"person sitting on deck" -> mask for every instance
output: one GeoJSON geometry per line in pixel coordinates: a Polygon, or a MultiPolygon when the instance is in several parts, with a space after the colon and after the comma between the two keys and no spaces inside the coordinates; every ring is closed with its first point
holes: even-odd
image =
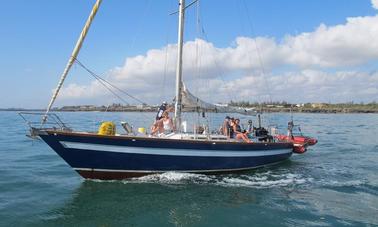
{"type": "Polygon", "coordinates": [[[172,120],[169,116],[168,112],[165,112],[163,115],[163,120],[162,118],[163,126],[164,133],[172,133],[174,130],[174,125],[172,120]]]}
{"type": "Polygon", "coordinates": [[[169,116],[168,112],[164,112],[161,119],[156,121],[153,126],[151,134],[154,135],[157,133],[163,134],[161,133],[168,134],[174,131],[174,125],[172,120],[169,116]]]}
{"type": "Polygon", "coordinates": [[[159,108],[155,118],[155,121],[151,127],[151,134],[153,135],[157,132],[162,130],[158,128],[161,127],[160,124],[162,122],[157,122],[163,118],[164,113],[167,113],[173,110],[173,107],[168,107],[170,106],[166,103],[168,102],[163,101],[162,105],[159,108]]]}
{"type": "Polygon", "coordinates": [[[240,125],[240,120],[238,119],[233,120],[231,126],[232,124],[234,134],[234,138],[238,140],[242,140],[248,143],[252,143],[252,141],[248,138],[246,130],[242,131],[240,125]]]}

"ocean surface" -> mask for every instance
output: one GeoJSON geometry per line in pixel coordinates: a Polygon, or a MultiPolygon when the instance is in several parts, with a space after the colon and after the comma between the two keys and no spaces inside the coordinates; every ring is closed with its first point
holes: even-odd
{"type": "MultiPolygon", "coordinates": [[[[378,226],[378,114],[294,114],[294,121],[299,124],[304,133],[318,138],[319,143],[302,155],[293,155],[291,159],[280,164],[238,174],[209,175],[174,173],[167,173],[122,181],[94,181],[84,180],[75,172],[51,149],[40,140],[32,140],[25,136],[28,128],[16,112],[0,112],[0,226],[378,226]]],[[[76,129],[96,130],[101,120],[129,121],[135,127],[146,126],[152,122],[155,113],[115,113],[77,112],[75,113],[57,113],[62,119],[76,129]]],[[[264,114],[263,121],[266,125],[276,124],[283,131],[290,119],[290,114],[264,114]]],[[[224,118],[225,114],[211,114],[207,120],[213,128],[217,128],[224,118]]],[[[191,123],[198,121],[199,117],[193,114],[188,114],[191,123]]],[[[242,122],[246,122],[247,118],[240,115],[242,122]]]]}

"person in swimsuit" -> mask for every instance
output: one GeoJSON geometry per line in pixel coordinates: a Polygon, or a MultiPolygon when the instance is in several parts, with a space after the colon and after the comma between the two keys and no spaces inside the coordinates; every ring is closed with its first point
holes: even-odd
{"type": "Polygon", "coordinates": [[[168,112],[164,112],[161,119],[156,121],[153,126],[153,128],[151,134],[154,135],[157,133],[161,133],[168,134],[174,131],[174,125],[172,120],[169,116],[168,112]]]}
{"type": "Polygon", "coordinates": [[[166,134],[170,133],[174,131],[174,125],[172,120],[169,116],[168,112],[165,112],[163,115],[162,124],[163,122],[163,130],[165,134],[166,134]]]}
{"type": "Polygon", "coordinates": [[[151,133],[152,135],[156,134],[156,133],[161,131],[161,123],[163,122],[159,122],[163,117],[164,114],[169,112],[173,110],[173,107],[171,107],[164,101],[159,108],[155,118],[155,121],[151,127],[151,133]]]}
{"type": "Polygon", "coordinates": [[[240,121],[239,119],[235,119],[232,124],[234,136],[233,137],[238,140],[242,140],[248,143],[249,143],[253,142],[248,138],[247,133],[244,129],[244,131],[242,131],[240,125],[240,121]]]}

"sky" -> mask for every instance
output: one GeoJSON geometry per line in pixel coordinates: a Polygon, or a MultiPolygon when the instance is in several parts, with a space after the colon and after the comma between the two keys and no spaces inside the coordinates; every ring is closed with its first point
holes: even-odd
{"type": "MultiPolygon", "coordinates": [[[[186,10],[183,76],[186,87],[197,96],[211,103],[235,101],[261,102],[266,101],[286,101],[294,103],[319,102],[378,102],[378,0],[264,0],[200,0],[199,5],[195,4],[186,10]]],[[[177,49],[177,14],[169,15],[177,10],[177,0],[111,0],[104,0],[89,32],[78,58],[87,67],[124,91],[149,104],[155,104],[173,100],[174,91],[177,49]]],[[[0,108],[20,107],[27,108],[46,108],[95,0],[36,1],[18,0],[2,0],[0,16],[0,108]]],[[[109,105],[113,103],[138,104],[135,100],[123,95],[123,101],[113,95],[76,63],[68,76],[54,106],[91,104],[96,105],[109,105]]]]}

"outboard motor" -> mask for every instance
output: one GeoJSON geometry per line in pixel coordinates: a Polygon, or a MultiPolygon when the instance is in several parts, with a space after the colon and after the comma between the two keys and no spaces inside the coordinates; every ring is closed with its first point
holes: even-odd
{"type": "Polygon", "coordinates": [[[260,141],[271,142],[273,141],[273,137],[270,135],[269,134],[268,130],[264,129],[266,128],[261,127],[260,128],[256,128],[255,131],[255,135],[258,139],[260,141]]]}
{"type": "Polygon", "coordinates": [[[255,136],[258,137],[264,137],[268,135],[268,131],[264,128],[262,127],[258,127],[260,128],[256,128],[255,131],[255,136]]]}

